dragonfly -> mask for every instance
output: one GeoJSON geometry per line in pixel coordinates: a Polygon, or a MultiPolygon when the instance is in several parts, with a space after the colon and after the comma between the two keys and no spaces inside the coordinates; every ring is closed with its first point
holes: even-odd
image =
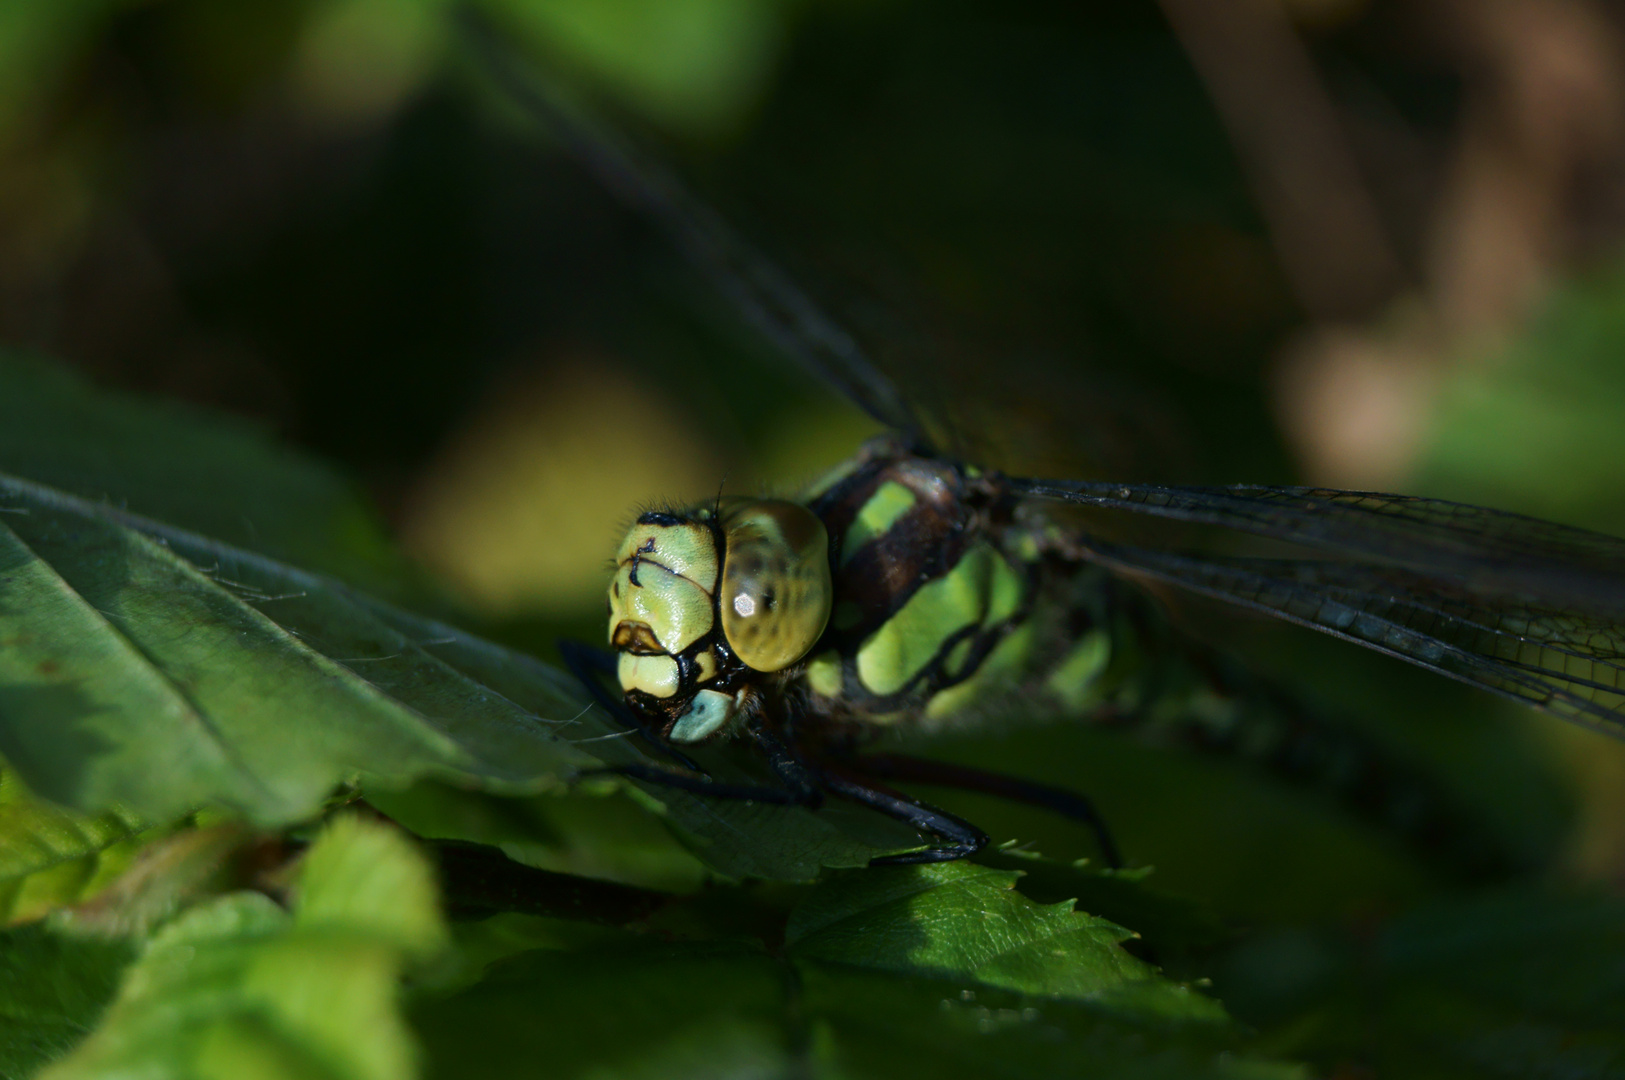
{"type": "MultiPolygon", "coordinates": [[[[977,825],[892,787],[914,782],[972,789],[1043,807],[1087,824],[1109,866],[1123,861],[1098,813],[1081,794],[986,771],[874,750],[885,734],[962,724],[1012,704],[1124,724],[1201,690],[1266,697],[1234,666],[1170,644],[1166,617],[1146,582],[1207,597],[1318,631],[1614,736],[1625,736],[1625,540],[1522,515],[1431,498],[1296,486],[1184,486],[1011,476],[955,458],[889,376],[801,288],[666,171],[547,90],[485,27],[471,23],[471,36],[507,93],[539,118],[603,184],[653,219],[781,355],[811,371],[890,431],[794,498],[728,498],[640,514],[620,544],[608,597],[608,652],[567,644],[565,660],[601,702],[671,763],[617,767],[632,778],[718,797],[817,807],[829,796],[858,803],[914,827],[923,845],[874,862],[917,863],[964,859],[989,843],[977,825]],[[1123,542],[1074,519],[1077,509],[1115,512],[1257,538],[1285,551],[1264,556],[1220,555],[1123,542]],[[716,742],[748,746],[772,782],[740,785],[709,776],[691,753],[716,742]]],[[[1371,810],[1409,800],[1411,832],[1423,838],[1463,834],[1457,810],[1427,797],[1413,772],[1277,698],[1274,728],[1255,755],[1279,762],[1339,761],[1350,800],[1371,810]]],[[[1203,736],[1218,742],[1258,738],[1221,725],[1203,736]]]]}

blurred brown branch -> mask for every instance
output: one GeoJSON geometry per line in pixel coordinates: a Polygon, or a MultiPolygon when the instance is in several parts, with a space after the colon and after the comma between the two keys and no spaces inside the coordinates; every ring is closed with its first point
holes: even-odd
{"type": "Polygon", "coordinates": [[[1401,282],[1400,265],[1341,128],[1336,109],[1302,43],[1277,0],[1160,0],[1161,7],[1209,92],[1235,147],[1270,229],[1276,251],[1298,300],[1316,321],[1336,321],[1366,316],[1394,294],[1401,282]]]}

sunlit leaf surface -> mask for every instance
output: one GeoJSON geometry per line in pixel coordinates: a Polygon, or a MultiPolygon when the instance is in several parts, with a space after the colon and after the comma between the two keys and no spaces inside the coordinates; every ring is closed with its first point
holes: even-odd
{"type": "Polygon", "coordinates": [[[552,782],[588,760],[553,734],[579,709],[561,677],[538,665],[508,688],[526,695],[516,702],[479,683],[459,666],[479,667],[481,645],[454,631],[386,609],[335,583],[22,481],[0,481],[0,631],[17,644],[0,654],[0,749],[38,794],[86,811],[120,803],[153,820],[166,820],[203,803],[222,802],[265,824],[304,818],[336,784],[362,773],[401,779],[432,771],[520,789],[552,782]]]}
{"type": "Polygon", "coordinates": [[[38,800],[25,791],[13,770],[0,768],[0,922],[31,919],[86,895],[128,863],[139,824],[115,811],[91,816],[77,815],[38,800]]]}
{"type": "Polygon", "coordinates": [[[818,888],[792,915],[785,938],[792,955],[912,975],[946,974],[1040,997],[1069,998],[1122,1007],[1136,1015],[1222,1021],[1225,1015],[1215,1002],[1160,978],[1154,969],[1120,948],[1134,934],[1103,919],[1074,911],[1070,901],[1040,906],[1015,890],[1016,873],[962,864],[879,870],[840,877],[818,888]]]}

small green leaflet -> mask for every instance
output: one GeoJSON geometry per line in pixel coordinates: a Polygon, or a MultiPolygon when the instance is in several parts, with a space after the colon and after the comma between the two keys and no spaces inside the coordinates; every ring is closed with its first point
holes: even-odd
{"type": "Polygon", "coordinates": [[[303,861],[289,912],[261,893],[235,892],[195,907],[154,935],[138,962],[127,971],[117,998],[93,1036],[40,1077],[55,1080],[139,1074],[279,1078],[322,1077],[337,1080],[397,1080],[415,1073],[415,1047],[395,1004],[398,977],[405,966],[428,959],[444,946],[445,936],[430,864],[397,829],[342,816],[324,830],[303,861]]]}
{"type": "Polygon", "coordinates": [[[0,925],[32,918],[87,896],[125,867],[140,842],[136,837],[140,825],[127,816],[112,811],[89,817],[67,812],[29,796],[13,771],[0,766],[0,925]]]}

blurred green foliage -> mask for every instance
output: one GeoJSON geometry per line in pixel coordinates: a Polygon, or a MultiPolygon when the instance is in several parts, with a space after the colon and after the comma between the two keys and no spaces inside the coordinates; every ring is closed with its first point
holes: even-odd
{"type": "MultiPolygon", "coordinates": [[[[1580,872],[1617,885],[1625,859],[1609,748],[1395,663],[1193,608],[1183,619],[1425,762],[1514,845],[1557,865],[1548,881],[1472,891],[1335,805],[1226,764],[1073,727],[943,735],[930,752],[1091,792],[1150,881],[1072,866],[1092,846],[1080,828],[974,796],[942,795],[942,805],[1057,858],[993,855],[987,867],[843,876],[813,886],[717,881],[712,870],[803,879],[834,849],[859,863],[873,822],[670,801],[675,834],[642,795],[593,791],[521,796],[497,782],[512,732],[471,707],[481,766],[359,738],[326,695],[307,709],[237,683],[213,707],[254,713],[264,746],[220,740],[296,800],[228,782],[183,791],[163,760],[138,759],[126,774],[173,799],[84,818],[0,778],[0,908],[15,919],[58,913],[0,938],[0,1076],[28,1076],[67,1053],[61,1076],[186,1059],[239,1076],[247,1053],[266,1075],[433,1075],[526,1075],[545,1059],[560,1073],[942,1075],[1617,1075],[1621,1067],[1620,908],[1564,877],[1580,872]],[[446,873],[452,944],[430,958],[439,918],[422,858],[376,825],[292,862],[335,784],[369,768],[391,774],[373,804],[417,836],[507,852],[498,886],[446,873]],[[165,839],[203,832],[199,820],[138,832],[199,794],[293,831],[253,840],[206,875],[165,839]],[[867,888],[902,882],[903,899],[854,910],[846,947],[802,943],[805,927],[867,888]],[[1105,1009],[1126,972],[1150,982],[1149,998],[1105,1009]],[[1071,934],[1090,962],[1046,965],[1049,946],[1071,934]],[[293,889],[321,878],[326,922],[293,889]],[[375,1032],[334,1057],[334,1030],[375,1032]],[[165,967],[189,949],[209,970],[165,967]],[[125,903],[149,921],[108,920],[125,903]]],[[[7,364],[0,402],[0,470],[444,612],[453,605],[390,548],[379,518],[415,539],[446,506],[426,480],[506,403],[536,400],[587,418],[581,437],[488,451],[547,456],[582,481],[505,545],[608,550],[615,520],[638,498],[791,487],[849,449],[862,423],[749,335],[668,248],[494,94],[442,1],[23,0],[0,11],[0,333],[93,377],[7,364]],[[604,460],[676,455],[702,462],[695,490],[629,494],[604,460]],[[623,427],[634,398],[665,419],[654,451],[623,427]],[[570,392],[564,375],[586,368],[614,377],[570,392]],[[333,470],[283,449],[277,439],[317,452],[333,470]],[[188,402],[150,409],[128,392],[188,402]]],[[[993,4],[959,0],[489,0],[479,6],[506,35],[599,101],[807,281],[923,403],[953,420],[970,457],[1035,472],[1213,482],[1298,480],[1273,384],[1283,345],[1306,332],[1246,174],[1201,81],[1151,0],[993,4]]],[[[1565,264],[1534,318],[1448,343],[1409,487],[1620,532],[1625,529],[1625,322],[1617,236],[1599,232],[1594,267],[1565,264]]],[[[1418,278],[1428,242],[1422,228],[1465,113],[1462,64],[1414,27],[1414,3],[1373,0],[1304,33],[1377,171],[1379,199],[1418,278]]],[[[461,620],[525,652],[603,634],[598,602],[527,607],[524,598],[461,620]]],[[[459,673],[502,695],[569,692],[511,652],[471,648],[459,673]]],[[[241,595],[206,618],[159,603],[127,617],[175,648],[248,615],[241,595]]],[[[116,594],[126,579],[85,558],[77,580],[116,594]]],[[[326,631],[376,613],[364,604],[293,628],[326,631]]],[[[468,686],[429,662],[421,692],[468,686]]],[[[155,559],[136,533],[90,521],[155,559]]]]}
{"type": "Polygon", "coordinates": [[[1467,361],[1447,385],[1438,407],[1431,439],[1418,464],[1417,482],[1467,501],[1513,506],[1526,513],[1616,534],[1625,533],[1625,489],[1617,463],[1625,460],[1625,425],[1620,421],[1625,400],[1625,363],[1620,350],[1625,338],[1625,269],[1617,261],[1590,269],[1557,286],[1522,332],[1500,346],[1491,343],[1485,363],[1467,361]]]}
{"type": "Polygon", "coordinates": [[[445,947],[431,867],[396,830],[343,817],[330,824],[302,862],[289,911],[257,891],[228,893],[192,908],[151,937],[96,1034],[40,1075],[59,1078],[92,1077],[147,1071],[202,1076],[316,1076],[384,1080],[409,1074],[415,1066],[413,1040],[394,1007],[399,971],[445,947]]]}

